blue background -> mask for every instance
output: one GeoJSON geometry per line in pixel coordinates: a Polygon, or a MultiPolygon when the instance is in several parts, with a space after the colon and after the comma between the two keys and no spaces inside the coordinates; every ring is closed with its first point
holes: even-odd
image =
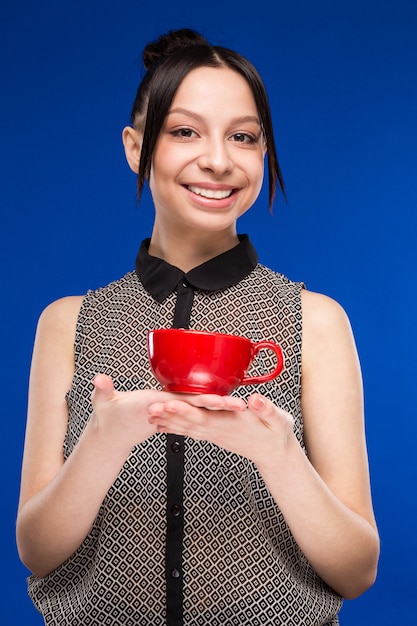
{"type": "Polygon", "coordinates": [[[140,54],[146,41],[174,27],[195,27],[215,43],[238,49],[255,63],[265,80],[270,96],[279,151],[290,203],[277,202],[273,218],[268,213],[266,192],[241,223],[240,231],[250,233],[264,263],[340,301],[351,318],[361,358],[366,390],[367,431],[375,508],[383,545],[377,584],[359,599],[345,603],[340,621],[344,626],[417,624],[416,577],[416,364],[416,303],[415,290],[417,209],[416,179],[417,109],[417,3],[413,0],[291,0],[168,1],[98,0],[47,1],[1,0],[0,7],[1,266],[2,426],[1,475],[2,479],[0,623],[29,626],[43,623],[26,595],[25,571],[16,554],[14,531],[25,420],[27,381],[36,321],[42,309],[53,299],[103,285],[132,269],[139,241],[150,233],[153,215],[148,196],[138,208],[135,199],[135,179],[125,162],[120,139],[141,73],[140,54]]]}

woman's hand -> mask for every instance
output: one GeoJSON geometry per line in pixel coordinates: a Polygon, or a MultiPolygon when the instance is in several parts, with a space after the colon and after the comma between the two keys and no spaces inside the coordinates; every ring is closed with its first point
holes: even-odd
{"type": "Polygon", "coordinates": [[[288,439],[293,437],[293,420],[292,416],[273,404],[270,400],[259,394],[254,394],[248,400],[247,406],[242,399],[229,396],[206,395],[186,396],[154,403],[149,406],[149,423],[155,427],[158,432],[189,436],[194,439],[208,441],[230,451],[250,459],[257,464],[278,454],[281,447],[285,447],[288,439]]]}
{"type": "Polygon", "coordinates": [[[111,377],[103,374],[99,374],[93,379],[94,389],[92,396],[93,411],[90,421],[90,425],[97,435],[107,438],[112,444],[112,449],[118,448],[122,453],[125,458],[134,446],[144,441],[156,432],[156,428],[146,419],[149,404],[164,395],[162,391],[146,390],[140,390],[127,392],[115,391],[111,377]]]}

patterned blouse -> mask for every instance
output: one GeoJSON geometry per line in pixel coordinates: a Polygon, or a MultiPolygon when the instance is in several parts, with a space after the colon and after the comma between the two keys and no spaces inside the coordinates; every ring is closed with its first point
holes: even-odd
{"type": "MultiPolygon", "coordinates": [[[[342,598],[319,577],[302,552],[253,462],[208,442],[170,435],[157,434],[135,446],[104,500],[88,536],[71,557],[45,578],[29,577],[29,594],[48,626],[231,626],[235,625],[336,626],[342,598]]],[[[238,388],[234,393],[244,398],[258,390],[294,416],[296,436],[304,449],[301,407],[301,347],[302,325],[300,285],[259,264],[256,253],[246,235],[235,248],[186,273],[148,254],[149,239],[141,244],[135,270],[107,286],[86,294],[79,315],[75,343],[75,374],[67,398],[69,417],[64,447],[65,459],[70,455],[91,415],[92,380],[98,372],[112,375],[116,388],[123,391],[159,387],[149,367],[145,338],[150,329],[175,326],[241,335],[256,341],[267,338],[281,344],[286,367],[279,377],[269,383],[238,388]]],[[[272,368],[273,357],[262,350],[251,367],[250,374],[260,374],[272,368]]]]}

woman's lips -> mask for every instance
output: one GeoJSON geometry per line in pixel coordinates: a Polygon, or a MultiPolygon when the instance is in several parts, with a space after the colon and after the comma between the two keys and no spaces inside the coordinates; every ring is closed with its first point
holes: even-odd
{"type": "Polygon", "coordinates": [[[194,184],[185,184],[183,186],[186,191],[194,202],[202,206],[202,207],[223,209],[228,208],[234,203],[240,189],[235,187],[222,185],[203,186],[194,184]]]}
{"type": "Polygon", "coordinates": [[[227,198],[231,196],[233,192],[233,188],[220,188],[216,189],[204,187],[202,187],[195,185],[187,185],[187,189],[193,193],[202,197],[210,199],[221,200],[227,198]]]}

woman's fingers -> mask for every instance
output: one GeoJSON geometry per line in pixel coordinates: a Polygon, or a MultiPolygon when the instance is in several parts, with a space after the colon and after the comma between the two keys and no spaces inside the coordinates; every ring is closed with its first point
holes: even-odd
{"type": "Polygon", "coordinates": [[[92,398],[93,402],[96,401],[105,401],[109,400],[113,397],[114,391],[114,387],[112,379],[110,376],[103,374],[97,374],[93,380],[94,388],[92,398]]]}
{"type": "Polygon", "coordinates": [[[149,405],[149,413],[152,414],[157,407],[160,412],[162,409],[162,404],[168,412],[181,411],[181,406],[184,410],[184,404],[190,405],[194,407],[210,410],[225,411],[244,411],[247,407],[245,401],[241,398],[230,396],[222,396],[210,394],[189,395],[185,394],[179,398],[171,398],[164,402],[160,402],[149,405]]]}

